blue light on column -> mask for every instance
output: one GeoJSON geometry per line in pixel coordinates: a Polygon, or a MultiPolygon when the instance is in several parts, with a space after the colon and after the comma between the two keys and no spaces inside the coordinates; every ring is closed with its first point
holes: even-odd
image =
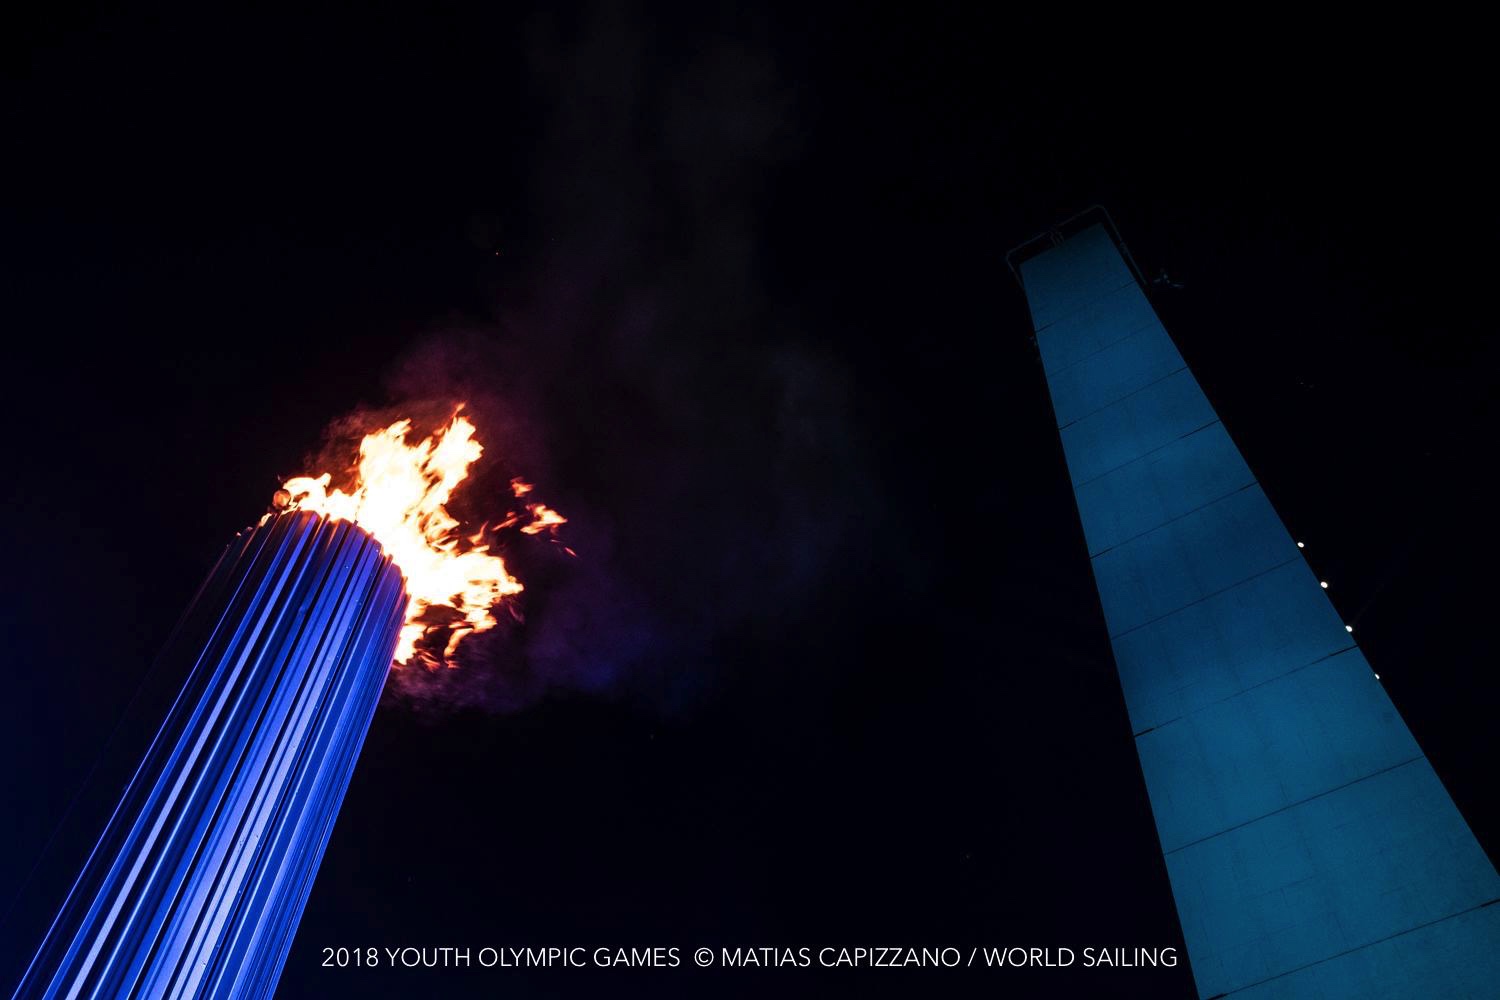
{"type": "Polygon", "coordinates": [[[18,998],[215,997],[252,998],[272,995],[385,680],[408,601],[401,574],[371,536],[351,524],[290,511],[239,534],[197,594],[164,656],[189,658],[189,677],[16,991],[18,998]]]}

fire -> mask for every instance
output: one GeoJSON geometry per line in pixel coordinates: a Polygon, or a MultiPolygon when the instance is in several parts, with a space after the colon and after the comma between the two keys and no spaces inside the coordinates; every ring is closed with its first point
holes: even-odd
{"type": "Polygon", "coordinates": [[[526,506],[533,516],[533,521],[520,529],[523,533],[534,535],[546,530],[551,530],[555,535],[556,527],[566,523],[566,518],[554,510],[541,503],[533,503],[526,506]]]}
{"type": "MultiPolygon", "coordinates": [[[[360,444],[357,475],[350,491],[330,490],[331,473],[288,479],[277,502],[356,523],[375,537],[405,574],[410,601],[394,660],[403,666],[415,656],[436,667],[438,657],[416,647],[424,636],[450,631],[440,660],[447,662],[465,637],[486,631],[498,624],[492,610],[506,598],[521,592],[524,586],[507,571],[504,561],[484,543],[485,529],[465,538],[445,506],[483,452],[473,424],[458,411],[445,427],[417,443],[407,441],[412,421],[404,419],[365,435],[360,444]],[[428,616],[434,607],[456,613],[428,616]]],[[[550,525],[563,523],[561,516],[538,504],[530,505],[538,521],[521,529],[528,532],[543,518],[535,509],[547,510],[550,525]]]]}

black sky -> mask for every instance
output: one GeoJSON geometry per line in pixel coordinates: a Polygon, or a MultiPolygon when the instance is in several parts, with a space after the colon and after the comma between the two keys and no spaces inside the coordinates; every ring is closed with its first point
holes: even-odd
{"type": "MultiPolygon", "coordinates": [[[[3,306],[7,516],[0,525],[7,646],[0,890],[25,900],[68,868],[68,828],[109,798],[86,781],[148,667],[214,556],[347,411],[455,391],[480,393],[495,421],[491,448],[554,495],[580,559],[518,550],[527,619],[508,655],[419,703],[389,695],[376,719],[282,981],[284,996],[486,995],[503,986],[549,995],[1015,991],[1014,995],[1193,996],[1189,974],[715,973],[402,974],[319,969],[325,945],[704,945],[1009,944],[1181,946],[1178,928],[1020,291],[1003,265],[1005,250],[1089,204],[1108,205],[1141,268],[1184,286],[1153,290],[1158,310],[1249,460],[1491,857],[1500,841],[1491,781],[1500,690],[1487,656],[1494,553],[1485,487],[1496,422],[1480,61],[1466,54],[1458,27],[1158,20],[1040,23],[997,12],[602,7],[473,12],[449,6],[276,16],[158,9],[58,11],[5,32],[3,306]]],[[[33,942],[6,938],[7,973],[33,942]]]]}

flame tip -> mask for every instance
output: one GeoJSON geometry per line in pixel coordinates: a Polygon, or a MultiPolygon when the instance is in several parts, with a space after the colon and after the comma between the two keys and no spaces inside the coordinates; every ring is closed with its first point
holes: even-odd
{"type": "MultiPolygon", "coordinates": [[[[360,441],[351,490],[331,489],[332,473],[288,478],[272,499],[280,510],[305,510],[317,516],[357,524],[377,541],[385,558],[400,570],[409,601],[406,621],[399,635],[394,666],[403,666],[416,659],[433,669],[448,662],[463,639],[496,626],[495,606],[525,589],[483,541],[489,522],[469,537],[445,506],[484,451],[473,422],[460,415],[468,403],[459,402],[448,422],[420,442],[407,441],[413,420],[406,416],[368,433],[360,441]],[[459,623],[435,624],[423,620],[429,608],[448,607],[460,613],[459,623]],[[449,635],[440,655],[431,652],[430,641],[444,631],[449,635]]],[[[556,513],[543,527],[565,523],[556,513]]]]}

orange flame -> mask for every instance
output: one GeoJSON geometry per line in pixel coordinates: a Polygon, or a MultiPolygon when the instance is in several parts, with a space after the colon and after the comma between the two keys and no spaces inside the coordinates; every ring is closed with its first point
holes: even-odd
{"type": "Polygon", "coordinates": [[[557,527],[566,523],[567,519],[556,511],[540,503],[527,504],[527,509],[532,513],[534,520],[520,529],[523,533],[533,535],[549,529],[555,534],[557,527]]]}
{"type": "Polygon", "coordinates": [[[522,591],[523,585],[508,573],[504,561],[482,542],[484,529],[465,539],[459,535],[459,523],[444,507],[483,451],[470,420],[456,413],[447,425],[419,443],[407,443],[411,420],[404,419],[366,435],[359,446],[358,472],[351,492],[329,490],[332,474],[291,478],[283,485],[292,505],[331,517],[355,522],[376,538],[405,575],[411,600],[394,657],[399,666],[417,656],[436,667],[437,656],[417,649],[418,640],[446,629],[450,633],[441,659],[446,662],[465,637],[492,629],[497,623],[492,611],[501,601],[522,591]],[[458,613],[440,624],[425,619],[430,608],[446,608],[458,613]]]}

